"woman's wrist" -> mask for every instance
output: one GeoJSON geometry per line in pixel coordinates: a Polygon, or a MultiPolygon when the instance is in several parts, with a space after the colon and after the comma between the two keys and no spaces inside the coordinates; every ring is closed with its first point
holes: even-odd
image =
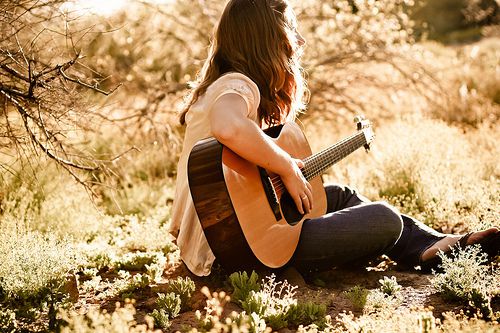
{"type": "Polygon", "coordinates": [[[285,156],[285,162],[280,165],[282,169],[278,174],[282,177],[288,177],[293,176],[296,172],[296,163],[293,158],[289,155],[287,153],[287,156],[285,156]]]}

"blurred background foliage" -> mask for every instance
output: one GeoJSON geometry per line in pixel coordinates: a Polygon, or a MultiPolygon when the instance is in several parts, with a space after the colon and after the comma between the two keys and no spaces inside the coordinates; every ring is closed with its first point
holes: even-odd
{"type": "MultiPolygon", "coordinates": [[[[54,308],[68,305],[68,275],[82,279],[81,294],[106,299],[145,286],[146,275],[134,280],[124,273],[118,278],[115,271],[131,255],[146,260],[155,279],[165,260],[167,270],[180,262],[167,231],[174,191],[175,173],[184,133],[176,118],[191,84],[206,57],[213,29],[225,1],[213,0],[156,1],[130,0],[112,13],[101,12],[105,2],[89,11],[82,9],[84,1],[46,0],[0,0],[0,304],[10,310],[0,313],[0,328],[57,325],[54,308]],[[102,274],[115,274],[100,280],[102,274]]],[[[497,0],[416,1],[410,0],[342,0],[336,1],[292,0],[301,32],[308,42],[302,60],[311,93],[308,111],[300,117],[314,152],[353,132],[352,118],[361,112],[375,124],[376,140],[370,155],[357,152],[325,175],[326,181],[354,184],[372,200],[384,199],[442,232],[463,232],[498,223],[500,154],[497,142],[500,110],[500,51],[499,4],[497,0]]]]}

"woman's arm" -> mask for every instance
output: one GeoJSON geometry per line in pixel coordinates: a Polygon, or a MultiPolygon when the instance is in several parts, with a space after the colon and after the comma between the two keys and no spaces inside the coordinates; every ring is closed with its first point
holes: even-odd
{"type": "Polygon", "coordinates": [[[245,159],[279,175],[296,204],[298,209],[302,214],[310,212],[312,208],[312,187],[303,176],[300,168],[304,166],[302,161],[291,157],[288,153],[275,144],[273,140],[269,137],[251,120],[247,116],[248,107],[244,99],[239,95],[235,93],[229,93],[220,97],[213,106],[211,112],[210,117],[212,133],[217,140],[245,159]]]}

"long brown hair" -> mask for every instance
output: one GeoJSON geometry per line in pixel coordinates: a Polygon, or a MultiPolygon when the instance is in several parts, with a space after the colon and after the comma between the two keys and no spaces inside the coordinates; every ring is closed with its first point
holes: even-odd
{"type": "Polygon", "coordinates": [[[258,110],[259,121],[269,126],[281,123],[287,118],[293,117],[304,108],[303,98],[306,90],[299,61],[301,51],[296,38],[296,23],[294,14],[286,0],[230,0],[227,4],[218,24],[210,49],[209,55],[188,98],[186,106],[180,117],[181,124],[185,124],[186,114],[199,97],[204,94],[209,86],[222,75],[229,72],[238,72],[244,74],[257,84],[261,95],[260,103],[258,110]]]}

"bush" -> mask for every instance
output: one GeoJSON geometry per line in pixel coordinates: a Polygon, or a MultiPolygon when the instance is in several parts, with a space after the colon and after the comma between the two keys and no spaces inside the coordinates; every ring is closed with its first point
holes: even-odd
{"type": "MultiPolygon", "coordinates": [[[[251,290],[246,298],[241,304],[242,308],[248,313],[256,313],[259,317],[264,319],[269,326],[276,330],[288,326],[288,318],[289,310],[295,305],[297,305],[297,300],[294,298],[296,286],[292,286],[286,281],[276,281],[274,274],[262,281],[261,289],[258,291],[251,290]]],[[[298,310],[298,308],[293,309],[298,310]]]]}
{"type": "Polygon", "coordinates": [[[11,332],[15,332],[18,327],[16,320],[16,316],[15,312],[9,309],[1,309],[0,312],[0,331],[3,332],[9,333],[11,332]]]}
{"type": "Polygon", "coordinates": [[[131,274],[126,271],[118,271],[122,281],[115,281],[114,289],[116,288],[122,299],[131,298],[134,292],[140,289],[146,288],[151,282],[149,275],[140,273],[134,275],[130,278],[131,274]]]}
{"type": "Polygon", "coordinates": [[[363,308],[363,313],[367,314],[374,313],[381,311],[387,311],[391,312],[396,310],[403,302],[403,297],[398,294],[391,296],[384,293],[380,289],[370,290],[367,296],[366,302],[363,308]]]}
{"type": "Polygon", "coordinates": [[[250,276],[250,278],[245,270],[244,272],[236,272],[232,273],[229,277],[229,281],[233,289],[233,292],[231,296],[232,301],[237,303],[241,305],[243,301],[245,301],[249,295],[251,291],[258,292],[256,291],[260,290],[260,285],[258,281],[259,278],[257,273],[253,270],[250,276]]]}
{"type": "Polygon", "coordinates": [[[450,258],[441,252],[439,255],[442,260],[441,266],[443,273],[434,273],[432,280],[432,284],[436,289],[445,299],[452,300],[458,300],[471,305],[479,310],[484,318],[493,318],[493,313],[491,307],[491,299],[498,291],[498,281],[500,278],[500,272],[498,268],[490,268],[484,264],[487,260],[487,254],[481,253],[480,246],[470,246],[464,249],[459,249],[453,248],[450,258]]]}
{"type": "Polygon", "coordinates": [[[308,325],[314,323],[319,327],[323,327],[325,319],[326,311],[326,305],[322,304],[317,304],[313,302],[301,303],[303,302],[298,302],[290,307],[287,314],[287,320],[288,324],[294,326],[298,327],[300,325],[308,325]]]}
{"type": "MultiPolygon", "coordinates": [[[[437,229],[448,230],[454,226],[467,225],[473,229],[480,223],[495,224],[494,216],[488,213],[498,202],[491,174],[487,167],[489,163],[477,154],[478,146],[488,144],[483,142],[473,146],[458,128],[451,127],[443,122],[417,117],[404,123],[397,121],[378,130],[377,145],[382,151],[373,150],[377,162],[366,177],[366,187],[378,191],[370,196],[384,198],[404,212],[437,229]],[[491,176],[482,179],[482,174],[491,176]],[[490,201],[482,198],[491,198],[490,201]]],[[[488,147],[480,147],[486,151],[488,147]]]]}
{"type": "Polygon", "coordinates": [[[188,277],[183,278],[179,276],[176,280],[172,280],[168,281],[167,291],[170,293],[173,293],[179,296],[181,301],[181,310],[184,311],[188,309],[190,300],[192,295],[195,290],[195,284],[193,280],[188,277]]]}
{"type": "Polygon", "coordinates": [[[156,302],[156,304],[158,308],[166,311],[170,318],[172,318],[176,317],[180,313],[182,301],[180,296],[172,292],[165,294],[158,294],[158,298],[156,302]]]}
{"type": "Polygon", "coordinates": [[[402,289],[401,285],[398,284],[395,275],[390,278],[384,275],[383,279],[380,279],[379,282],[381,284],[380,289],[383,293],[389,296],[391,296],[395,295],[402,289]]]}
{"type": "Polygon", "coordinates": [[[159,293],[156,303],[157,310],[156,308],[150,315],[155,319],[155,323],[160,327],[167,329],[170,325],[170,319],[177,317],[181,310],[181,300],[180,296],[173,293],[163,294],[159,293]]]}
{"type": "Polygon", "coordinates": [[[117,333],[148,333],[159,332],[153,330],[153,322],[152,318],[146,317],[146,324],[138,325],[134,319],[136,312],[135,308],[132,303],[127,303],[122,307],[118,302],[114,313],[108,313],[104,310],[92,308],[84,315],[73,312],[62,311],[60,315],[65,324],[60,330],[61,333],[92,333],[96,332],[117,333]]]}
{"type": "Polygon", "coordinates": [[[164,329],[168,329],[171,326],[170,317],[166,310],[161,309],[159,310],[155,309],[150,315],[154,320],[154,322],[156,326],[164,329]]]}
{"type": "Polygon", "coordinates": [[[161,263],[165,264],[166,260],[162,253],[150,252],[136,252],[134,253],[127,253],[122,256],[115,261],[114,265],[119,269],[134,271],[143,271],[147,270],[147,265],[152,265],[157,263],[161,263]]]}
{"type": "Polygon", "coordinates": [[[163,252],[165,255],[174,251],[176,248],[172,242],[173,238],[168,231],[168,225],[164,220],[164,216],[169,208],[166,207],[150,216],[145,217],[136,215],[118,216],[114,217],[113,225],[114,229],[110,230],[108,235],[110,245],[116,245],[123,249],[130,251],[150,252],[151,251],[163,252]]]}
{"type": "Polygon", "coordinates": [[[59,240],[52,235],[43,235],[37,232],[20,233],[5,231],[0,233],[0,290],[5,300],[26,299],[37,299],[61,288],[64,284],[69,271],[76,267],[77,260],[74,250],[68,242],[59,240]]]}
{"type": "Polygon", "coordinates": [[[361,310],[364,308],[367,301],[367,298],[370,292],[366,289],[360,286],[355,286],[344,292],[345,296],[350,300],[355,310],[361,310]]]}

